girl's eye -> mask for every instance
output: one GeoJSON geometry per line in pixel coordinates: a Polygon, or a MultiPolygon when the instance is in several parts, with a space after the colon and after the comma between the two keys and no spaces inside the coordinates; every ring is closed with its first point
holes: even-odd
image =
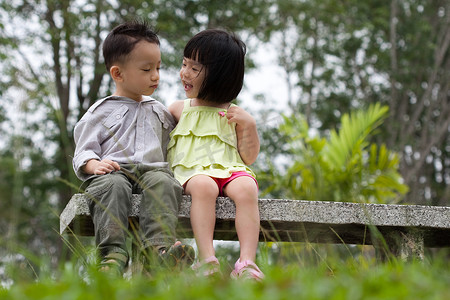
{"type": "Polygon", "coordinates": [[[149,72],[151,70],[149,69],[143,69],[144,72],[149,72]]]}

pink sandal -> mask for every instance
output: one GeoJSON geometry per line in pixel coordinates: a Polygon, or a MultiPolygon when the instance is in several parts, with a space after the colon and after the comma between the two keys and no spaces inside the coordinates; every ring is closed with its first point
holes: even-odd
{"type": "Polygon", "coordinates": [[[199,261],[192,266],[192,269],[198,273],[196,274],[202,275],[206,277],[212,276],[212,275],[220,273],[220,264],[218,260],[215,256],[212,256],[202,261],[199,261]]]}
{"type": "Polygon", "coordinates": [[[231,272],[230,277],[234,279],[243,278],[249,278],[254,279],[258,281],[260,281],[265,277],[261,270],[258,267],[254,262],[250,260],[246,260],[242,263],[239,258],[238,260],[235,264],[235,269],[231,272]]]}

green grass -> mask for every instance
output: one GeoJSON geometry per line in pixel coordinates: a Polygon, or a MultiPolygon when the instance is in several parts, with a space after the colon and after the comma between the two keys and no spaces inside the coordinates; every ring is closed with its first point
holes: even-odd
{"type": "Polygon", "coordinates": [[[235,281],[228,277],[231,267],[228,261],[222,263],[223,277],[207,279],[197,277],[190,269],[179,272],[157,272],[151,278],[137,275],[130,278],[113,277],[97,272],[92,265],[81,269],[78,263],[66,263],[57,274],[39,276],[32,280],[19,280],[7,289],[0,289],[0,299],[44,299],[48,300],[55,299],[105,299],[109,300],[144,299],[308,299],[450,299],[450,271],[448,259],[440,258],[428,259],[424,262],[404,262],[393,259],[383,264],[362,255],[346,258],[328,253],[334,248],[328,248],[327,255],[316,254],[319,259],[315,261],[300,251],[300,256],[286,260],[280,255],[270,263],[264,263],[260,257],[259,264],[267,276],[263,282],[243,281],[235,281]]]}

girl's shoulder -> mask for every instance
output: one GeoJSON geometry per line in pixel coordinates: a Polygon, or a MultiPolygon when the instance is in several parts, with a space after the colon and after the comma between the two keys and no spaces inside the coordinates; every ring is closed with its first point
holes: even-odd
{"type": "Polygon", "coordinates": [[[169,111],[176,120],[178,122],[180,118],[184,108],[187,100],[178,100],[169,105],[168,109],[169,111]]]}

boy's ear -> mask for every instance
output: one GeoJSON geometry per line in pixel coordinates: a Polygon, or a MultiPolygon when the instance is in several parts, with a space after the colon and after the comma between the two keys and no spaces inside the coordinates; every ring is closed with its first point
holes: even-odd
{"type": "Polygon", "coordinates": [[[113,80],[116,81],[121,81],[122,79],[122,74],[120,69],[119,66],[118,66],[115,65],[110,68],[110,74],[113,80]]]}

